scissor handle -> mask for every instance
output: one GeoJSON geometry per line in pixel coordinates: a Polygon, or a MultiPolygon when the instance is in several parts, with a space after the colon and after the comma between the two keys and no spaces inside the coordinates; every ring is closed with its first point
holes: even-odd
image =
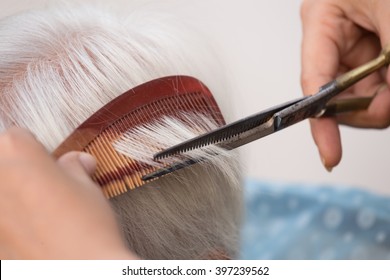
{"type": "Polygon", "coordinates": [[[356,83],[365,77],[374,72],[385,66],[390,64],[390,46],[388,46],[382,50],[378,57],[362,65],[340,76],[335,80],[338,86],[342,91],[348,88],[356,83]]]}
{"type": "Polygon", "coordinates": [[[361,66],[354,69],[342,75],[325,85],[321,87],[318,93],[307,98],[275,114],[275,131],[280,130],[305,119],[320,115],[330,100],[335,96],[362,79],[372,73],[384,66],[390,64],[390,45],[389,47],[384,48],[378,57],[361,66]]]}
{"type": "Polygon", "coordinates": [[[324,110],[319,114],[315,117],[328,117],[333,116],[339,114],[368,109],[368,108],[375,96],[376,95],[369,97],[347,98],[343,98],[332,100],[328,102],[324,110]]]}

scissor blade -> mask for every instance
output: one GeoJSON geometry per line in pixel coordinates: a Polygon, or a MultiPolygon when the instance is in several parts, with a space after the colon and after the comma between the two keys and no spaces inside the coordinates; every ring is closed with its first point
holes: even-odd
{"type": "Polygon", "coordinates": [[[161,168],[153,172],[146,175],[141,178],[143,181],[147,181],[156,179],[173,172],[184,168],[194,164],[203,160],[185,160],[187,161],[178,162],[166,167],[161,168]]]}
{"type": "MultiPolygon", "coordinates": [[[[216,144],[216,145],[228,150],[234,149],[248,143],[270,134],[274,133],[274,121],[272,117],[268,122],[230,138],[222,143],[216,144]]],[[[156,179],[160,177],[181,169],[185,168],[196,163],[201,162],[205,160],[205,158],[199,158],[197,159],[188,159],[180,160],[166,167],[161,168],[153,172],[142,177],[142,180],[145,181],[156,179]]]]}
{"type": "Polygon", "coordinates": [[[250,116],[217,129],[210,132],[186,141],[166,149],[154,155],[154,159],[157,160],[196,149],[213,144],[220,144],[221,147],[228,149],[233,149],[270,134],[274,132],[273,127],[273,117],[275,113],[303,100],[308,97],[304,97],[296,100],[290,101],[250,116]]]}

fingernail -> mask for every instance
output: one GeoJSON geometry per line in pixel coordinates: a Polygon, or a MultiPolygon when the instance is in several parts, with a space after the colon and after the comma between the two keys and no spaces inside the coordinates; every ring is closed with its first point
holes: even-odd
{"type": "Polygon", "coordinates": [[[82,152],[82,153],[79,154],[79,160],[82,165],[84,168],[90,175],[94,173],[96,169],[96,164],[97,166],[96,160],[93,156],[87,153],[82,152]]]}
{"type": "Polygon", "coordinates": [[[331,167],[327,166],[326,160],[324,158],[320,159],[322,160],[323,165],[328,172],[331,173],[333,169],[333,167],[331,167]]]}

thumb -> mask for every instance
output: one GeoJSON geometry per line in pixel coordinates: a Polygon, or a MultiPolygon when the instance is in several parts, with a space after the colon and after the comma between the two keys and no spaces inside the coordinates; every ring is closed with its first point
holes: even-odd
{"type": "Polygon", "coordinates": [[[96,161],[94,157],[88,153],[72,151],[72,152],[67,153],[60,157],[57,161],[58,165],[73,176],[79,179],[85,180],[86,179],[90,180],[90,176],[95,172],[96,168],[96,161]]]}

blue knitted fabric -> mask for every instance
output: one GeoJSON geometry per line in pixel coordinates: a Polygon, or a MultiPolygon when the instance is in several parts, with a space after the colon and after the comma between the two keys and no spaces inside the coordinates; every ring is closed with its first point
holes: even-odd
{"type": "Polygon", "coordinates": [[[374,195],[355,188],[320,186],[285,185],[253,180],[247,180],[245,186],[245,201],[246,208],[245,221],[242,232],[241,249],[241,259],[390,259],[390,197],[374,195]]]}

